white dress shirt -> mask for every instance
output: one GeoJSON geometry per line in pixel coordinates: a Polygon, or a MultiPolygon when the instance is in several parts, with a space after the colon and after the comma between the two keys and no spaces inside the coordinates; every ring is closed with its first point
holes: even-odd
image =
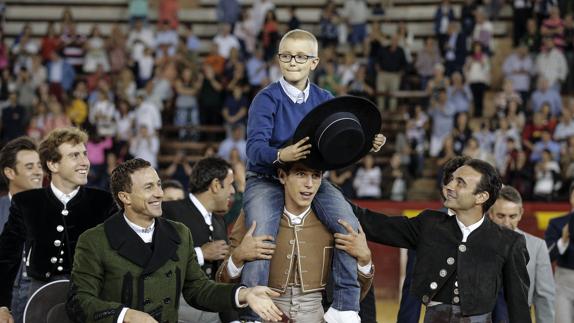
{"type": "Polygon", "coordinates": [[[479,227],[481,226],[484,221],[484,214],[483,217],[477,222],[469,226],[465,226],[456,216],[456,219],[457,223],[463,235],[462,242],[466,242],[469,235],[475,230],[479,227]]]}
{"type": "MultiPolygon", "coordinates": [[[[189,196],[190,199],[197,209],[199,210],[203,217],[205,222],[208,226],[211,232],[213,232],[212,217],[212,215],[194,195],[190,193],[189,196]]],[[[204,265],[205,261],[203,254],[203,253],[200,247],[196,247],[194,248],[196,252],[199,265],[202,266],[204,265]]]]}
{"type": "Polygon", "coordinates": [[[283,90],[292,101],[292,102],[300,104],[306,102],[309,96],[310,90],[310,83],[308,79],[307,84],[307,85],[303,91],[300,90],[294,86],[288,83],[284,78],[284,77],[279,78],[279,82],[283,90]]]}

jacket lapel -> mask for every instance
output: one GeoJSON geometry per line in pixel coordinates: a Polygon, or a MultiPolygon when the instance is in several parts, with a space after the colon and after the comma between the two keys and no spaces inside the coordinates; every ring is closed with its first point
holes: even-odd
{"type": "Polygon", "coordinates": [[[104,230],[111,247],[113,249],[117,251],[119,255],[127,259],[140,267],[144,268],[148,262],[152,254],[151,250],[137,234],[136,232],[131,229],[123,217],[123,212],[118,212],[107,220],[104,224],[104,230]]]}
{"type": "Polygon", "coordinates": [[[142,274],[147,274],[152,273],[162,266],[170,259],[175,261],[179,260],[177,254],[178,246],[181,242],[181,239],[178,233],[171,223],[158,217],[156,220],[153,238],[154,246],[150,261],[145,266],[142,274]]]}

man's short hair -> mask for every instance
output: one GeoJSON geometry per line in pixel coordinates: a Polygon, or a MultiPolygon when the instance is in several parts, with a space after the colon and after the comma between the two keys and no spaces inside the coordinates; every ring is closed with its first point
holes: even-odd
{"type": "Polygon", "coordinates": [[[476,194],[482,192],[488,192],[489,196],[488,200],[482,205],[482,211],[483,213],[487,212],[497,199],[502,186],[502,181],[498,173],[494,167],[488,163],[484,161],[477,159],[471,159],[463,164],[472,168],[481,174],[481,180],[477,185],[474,192],[476,194]]]}
{"type": "Polygon", "coordinates": [[[66,128],[59,128],[51,131],[41,143],[39,149],[39,154],[41,163],[44,170],[47,174],[52,174],[47,165],[48,162],[57,162],[61,160],[62,156],[57,148],[64,143],[69,143],[75,145],[87,142],[88,136],[85,131],[74,127],[68,127],[66,128]]]}
{"type": "Polygon", "coordinates": [[[24,150],[37,151],[37,147],[31,138],[27,137],[19,137],[8,142],[0,151],[0,178],[7,184],[9,183],[9,179],[5,176],[4,172],[4,168],[8,167],[12,169],[16,172],[17,157],[17,153],[24,150]]]}
{"type": "Polygon", "coordinates": [[[309,53],[316,56],[318,55],[318,42],[316,37],[311,33],[305,30],[299,29],[295,29],[286,33],[281,39],[279,46],[280,47],[284,40],[288,39],[299,40],[306,40],[312,42],[313,46],[313,53],[309,53]]]}
{"type": "Polygon", "coordinates": [[[522,198],[520,194],[515,188],[511,186],[506,185],[504,186],[503,186],[499,193],[499,199],[502,199],[519,205],[522,206],[522,198]]]}
{"type": "Polygon", "coordinates": [[[443,168],[442,180],[441,181],[443,186],[446,186],[452,180],[454,171],[462,166],[471,159],[470,157],[466,156],[458,156],[453,158],[446,162],[443,168]]]}
{"type": "Polygon", "coordinates": [[[176,180],[171,179],[169,180],[162,181],[162,185],[161,186],[163,190],[170,188],[179,189],[183,191],[184,190],[183,186],[180,182],[176,180]]]}
{"type": "Polygon", "coordinates": [[[222,187],[225,178],[227,177],[229,170],[233,168],[228,162],[221,158],[217,157],[207,157],[196,162],[192,169],[189,182],[189,189],[190,193],[195,194],[202,193],[208,190],[209,187],[214,179],[218,179],[221,183],[222,187]]]}
{"type": "Polygon", "coordinates": [[[123,204],[120,200],[118,196],[118,192],[126,192],[131,193],[132,187],[132,181],[130,176],[138,170],[146,168],[151,167],[151,164],[147,161],[139,158],[135,158],[127,161],[118,165],[112,172],[110,179],[110,190],[113,196],[114,201],[122,211],[124,208],[123,204]]]}

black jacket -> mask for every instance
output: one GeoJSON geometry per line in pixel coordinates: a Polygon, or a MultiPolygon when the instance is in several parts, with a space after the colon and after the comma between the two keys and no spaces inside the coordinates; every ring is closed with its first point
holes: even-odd
{"type": "Polygon", "coordinates": [[[21,192],[13,196],[9,218],[0,237],[0,306],[10,306],[13,283],[22,260],[22,251],[25,243],[27,253],[27,275],[38,280],[47,280],[54,275],[66,275],[70,273],[75,248],[79,235],[85,231],[101,223],[117,210],[112,197],[108,192],[91,188],[81,187],[75,197],[67,203],[67,216],[62,214],[64,206],[56,197],[50,187],[21,192]]]}
{"type": "Polygon", "coordinates": [[[460,304],[463,315],[478,315],[492,312],[500,289],[504,287],[511,323],[526,323],[531,321],[528,299],[529,278],[527,270],[528,254],[524,237],[517,233],[500,227],[485,217],[483,224],[470,235],[465,243],[461,243],[463,235],[454,217],[441,212],[428,210],[411,219],[401,216],[391,217],[364,209],[356,208],[355,212],[363,228],[368,240],[392,246],[416,250],[417,258],[414,270],[411,293],[427,304],[431,301],[452,303],[452,283],[456,278],[460,295],[460,304]]]}
{"type": "Polygon", "coordinates": [[[573,244],[574,236],[574,213],[570,213],[563,216],[550,220],[548,227],[545,233],[545,238],[549,251],[551,261],[557,261],[557,265],[564,268],[574,269],[574,242],[573,244]],[[557,241],[561,239],[563,227],[569,223],[570,238],[570,242],[564,254],[560,255],[557,245],[557,241]]]}

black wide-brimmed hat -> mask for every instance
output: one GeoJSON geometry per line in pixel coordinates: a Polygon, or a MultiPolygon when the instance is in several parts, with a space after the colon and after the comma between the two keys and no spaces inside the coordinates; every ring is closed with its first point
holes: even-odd
{"type": "Polygon", "coordinates": [[[309,142],[312,146],[310,154],[300,162],[311,168],[319,170],[332,170],[346,167],[356,162],[366,155],[372,147],[372,142],[376,134],[380,132],[381,124],[381,116],[375,104],[364,98],[352,96],[341,96],[322,103],[306,115],[296,129],[292,139],[293,144],[304,138],[309,136],[309,142]]]}
{"type": "Polygon", "coordinates": [[[31,296],[26,305],[24,313],[24,323],[73,323],[68,317],[65,310],[65,306],[69,285],[69,280],[58,280],[46,284],[39,289],[31,296]]]}

